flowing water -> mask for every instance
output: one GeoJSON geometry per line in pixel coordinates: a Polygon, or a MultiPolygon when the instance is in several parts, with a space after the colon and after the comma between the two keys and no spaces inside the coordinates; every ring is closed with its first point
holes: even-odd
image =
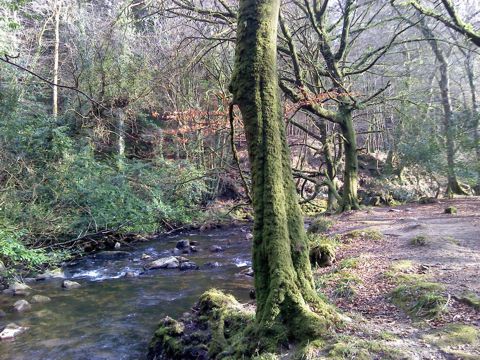
{"type": "Polygon", "coordinates": [[[0,342],[0,360],[40,360],[69,359],[80,360],[141,359],[145,356],[148,343],[159,320],[166,315],[177,317],[190,308],[202,292],[213,286],[233,294],[242,301],[247,301],[253,279],[238,273],[250,264],[250,242],[246,240],[244,228],[232,228],[227,230],[217,230],[207,233],[193,233],[176,235],[141,244],[132,249],[130,256],[122,259],[110,260],[88,257],[64,269],[67,278],[81,283],[82,287],[78,289],[66,290],[61,289],[61,279],[38,281],[32,284],[32,294],[48,295],[53,301],[42,304],[32,304],[32,311],[19,314],[11,311],[13,302],[22,297],[0,296],[0,308],[8,314],[0,320],[0,328],[10,322],[29,327],[27,332],[8,342],[0,342]],[[156,259],[170,254],[177,241],[182,239],[197,240],[200,251],[186,256],[200,266],[199,270],[180,271],[176,269],[142,270],[145,263],[140,257],[145,253],[156,259]],[[213,244],[223,247],[224,252],[212,253],[209,249],[213,244]],[[124,277],[126,272],[138,274],[134,277],[124,277]]]}

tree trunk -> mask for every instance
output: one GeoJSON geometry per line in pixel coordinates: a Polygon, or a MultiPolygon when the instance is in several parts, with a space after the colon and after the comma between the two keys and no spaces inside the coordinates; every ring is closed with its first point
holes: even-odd
{"type": "Polygon", "coordinates": [[[262,340],[271,339],[280,334],[279,325],[283,334],[287,333],[290,338],[304,341],[326,333],[332,317],[332,310],[316,295],[309,259],[309,249],[290,165],[290,156],[286,138],[281,109],[277,75],[276,42],[280,0],[241,0],[239,10],[235,67],[230,89],[234,97],[234,103],[239,106],[243,117],[252,174],[253,203],[255,218],[254,229],[253,262],[257,303],[256,318],[256,335],[262,340]]]}
{"type": "Polygon", "coordinates": [[[344,139],[345,160],[344,179],[342,205],[341,211],[356,210],[360,209],[357,195],[358,185],[358,161],[357,152],[356,133],[354,128],[351,110],[348,107],[348,105],[339,105],[339,113],[342,119],[340,125],[344,139]]]}
{"type": "Polygon", "coordinates": [[[333,211],[337,209],[338,205],[337,196],[336,179],[336,164],[332,155],[333,146],[332,145],[332,140],[328,138],[328,130],[326,121],[324,120],[322,124],[318,124],[320,129],[321,135],[323,139],[324,144],[323,149],[324,153],[328,179],[332,184],[332,186],[328,186],[328,194],[327,211],[333,211]]]}
{"type": "Polygon", "coordinates": [[[448,195],[456,194],[465,195],[466,193],[461,187],[456,176],[455,169],[455,162],[454,158],[455,154],[455,149],[452,124],[453,120],[453,112],[451,103],[449,77],[448,64],[443,56],[439,58],[438,54],[437,57],[440,63],[440,78],[439,82],[441,93],[442,105],[444,112],[444,133],[446,141],[447,161],[447,173],[448,177],[447,192],[448,195]]]}
{"type": "Polygon", "coordinates": [[[447,175],[448,179],[447,190],[447,195],[450,196],[454,194],[458,194],[465,195],[466,193],[461,187],[456,176],[455,169],[455,160],[454,162],[455,149],[452,124],[453,120],[453,113],[450,95],[450,84],[448,64],[446,57],[433,33],[423,19],[419,24],[419,25],[424,37],[430,41],[428,41],[439,64],[440,77],[439,84],[441,95],[442,106],[444,111],[443,126],[444,134],[446,141],[447,163],[447,175]]]}
{"type": "Polygon", "coordinates": [[[124,108],[116,108],[113,112],[114,118],[116,138],[116,149],[117,167],[120,171],[124,169],[125,157],[125,120],[126,116],[124,108]]]}
{"type": "Polygon", "coordinates": [[[474,73],[472,61],[472,56],[473,56],[470,52],[467,56],[466,65],[467,75],[471,94],[472,108],[472,122],[474,130],[474,143],[476,154],[477,183],[474,189],[476,195],[480,195],[480,139],[479,126],[480,116],[478,103],[476,95],[476,90],[474,73]]]}
{"type": "MultiPolygon", "coordinates": [[[[60,42],[59,35],[60,13],[60,6],[57,0],[54,3],[54,53],[53,76],[53,83],[58,85],[59,63],[59,48],[60,42]]],[[[58,87],[53,85],[52,104],[52,114],[55,119],[58,115],[58,87]]]]}

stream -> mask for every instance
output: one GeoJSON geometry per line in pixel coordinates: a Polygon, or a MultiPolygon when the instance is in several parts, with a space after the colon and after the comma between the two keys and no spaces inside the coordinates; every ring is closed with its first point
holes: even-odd
{"type": "Polygon", "coordinates": [[[89,256],[70,266],[63,268],[67,279],[81,283],[81,288],[69,290],[61,289],[62,278],[40,281],[29,284],[32,288],[31,296],[15,297],[0,294],[0,308],[8,314],[0,320],[0,328],[11,322],[29,327],[28,331],[20,335],[13,341],[0,341],[0,359],[5,360],[70,360],[98,360],[141,359],[145,356],[148,344],[160,319],[166,315],[177,317],[189,310],[201,294],[208,288],[215,287],[233,294],[241,301],[248,301],[253,278],[237,273],[251,265],[250,241],[245,239],[247,228],[234,227],[202,233],[195,232],[179,234],[138,244],[130,250],[130,256],[121,259],[107,260],[89,256]],[[199,270],[160,269],[144,271],[145,261],[141,260],[142,254],[149,254],[153,260],[170,255],[177,242],[184,239],[198,242],[199,251],[185,256],[200,266],[199,270]],[[35,294],[51,297],[50,303],[32,304],[32,310],[24,313],[12,312],[12,303],[21,298],[28,300],[35,294]],[[225,251],[215,253],[210,251],[212,245],[220,245],[225,251]],[[127,272],[136,276],[124,277],[127,272]]]}

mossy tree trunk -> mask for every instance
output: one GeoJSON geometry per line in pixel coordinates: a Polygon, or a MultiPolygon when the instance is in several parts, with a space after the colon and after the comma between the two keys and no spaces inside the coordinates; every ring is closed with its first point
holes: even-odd
{"type": "Polygon", "coordinates": [[[239,8],[235,68],[230,88],[234,98],[234,103],[239,106],[244,122],[253,182],[252,193],[255,218],[254,229],[253,260],[257,304],[256,317],[256,335],[262,339],[273,338],[272,333],[280,328],[292,338],[299,340],[306,340],[317,336],[326,332],[332,316],[330,308],[320,300],[315,291],[309,259],[308,245],[291,169],[289,149],[286,140],[278,87],[276,39],[280,0],[241,0],[239,8]]]}
{"type": "Polygon", "coordinates": [[[341,120],[340,125],[344,139],[345,161],[344,180],[341,211],[356,210],[360,209],[357,193],[358,185],[358,162],[357,151],[356,134],[352,117],[352,111],[348,105],[342,105],[339,108],[339,113],[341,120]]]}

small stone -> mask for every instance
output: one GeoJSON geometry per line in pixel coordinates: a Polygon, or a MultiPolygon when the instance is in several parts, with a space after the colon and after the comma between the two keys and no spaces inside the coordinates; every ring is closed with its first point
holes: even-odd
{"type": "Polygon", "coordinates": [[[114,246],[115,249],[120,249],[121,247],[121,243],[120,242],[116,242],[114,246]]]}
{"type": "Polygon", "coordinates": [[[77,282],[68,280],[64,280],[62,283],[62,288],[69,290],[72,289],[80,288],[82,286],[77,282]]]}
{"type": "Polygon", "coordinates": [[[52,301],[50,300],[52,299],[46,296],[40,295],[34,295],[31,300],[33,304],[34,303],[44,303],[52,301]]]}
{"type": "Polygon", "coordinates": [[[3,330],[0,334],[0,339],[3,340],[13,339],[15,336],[19,335],[29,329],[26,327],[21,327],[14,323],[9,323],[3,330]]]}
{"type": "Polygon", "coordinates": [[[190,251],[193,252],[198,252],[198,250],[197,246],[190,246],[190,251]]]}
{"type": "Polygon", "coordinates": [[[175,248],[173,250],[173,255],[177,256],[182,254],[183,252],[181,249],[175,248]]]}
{"type": "Polygon", "coordinates": [[[180,264],[179,260],[176,257],[172,256],[168,256],[170,257],[161,258],[150,263],[147,267],[149,269],[156,269],[167,268],[169,269],[174,268],[178,268],[180,264]]]}
{"type": "Polygon", "coordinates": [[[2,310],[0,310],[0,318],[2,318],[6,316],[6,313],[2,310]]]}
{"type": "Polygon", "coordinates": [[[198,245],[198,241],[192,240],[190,241],[190,245],[194,246],[198,245]]]}
{"type": "Polygon", "coordinates": [[[250,299],[255,300],[256,298],[256,294],[255,289],[251,289],[249,293],[249,295],[250,299]]]}
{"type": "Polygon", "coordinates": [[[213,252],[221,252],[225,250],[220,246],[216,245],[215,245],[214,245],[210,247],[210,251],[213,252]]]}
{"type": "Polygon", "coordinates": [[[7,270],[3,262],[1,260],[0,262],[0,274],[5,273],[7,270]]]}
{"type": "Polygon", "coordinates": [[[199,268],[198,265],[193,262],[189,261],[188,261],[180,264],[180,269],[181,271],[190,270],[197,270],[199,268]]]}
{"type": "Polygon", "coordinates": [[[31,306],[29,302],[23,299],[16,301],[13,306],[16,312],[23,312],[31,310],[31,306]]]}
{"type": "Polygon", "coordinates": [[[188,258],[180,256],[178,256],[176,257],[179,262],[182,263],[190,261],[188,258]]]}
{"type": "Polygon", "coordinates": [[[152,258],[150,255],[144,253],[143,255],[142,253],[141,260],[148,260],[152,258]]]}
{"type": "Polygon", "coordinates": [[[252,240],[253,238],[253,234],[249,232],[250,233],[247,233],[245,237],[246,237],[247,240],[252,240]]]}
{"type": "Polygon", "coordinates": [[[176,247],[178,249],[182,249],[189,248],[190,244],[189,240],[181,240],[177,242],[176,247]]]}

